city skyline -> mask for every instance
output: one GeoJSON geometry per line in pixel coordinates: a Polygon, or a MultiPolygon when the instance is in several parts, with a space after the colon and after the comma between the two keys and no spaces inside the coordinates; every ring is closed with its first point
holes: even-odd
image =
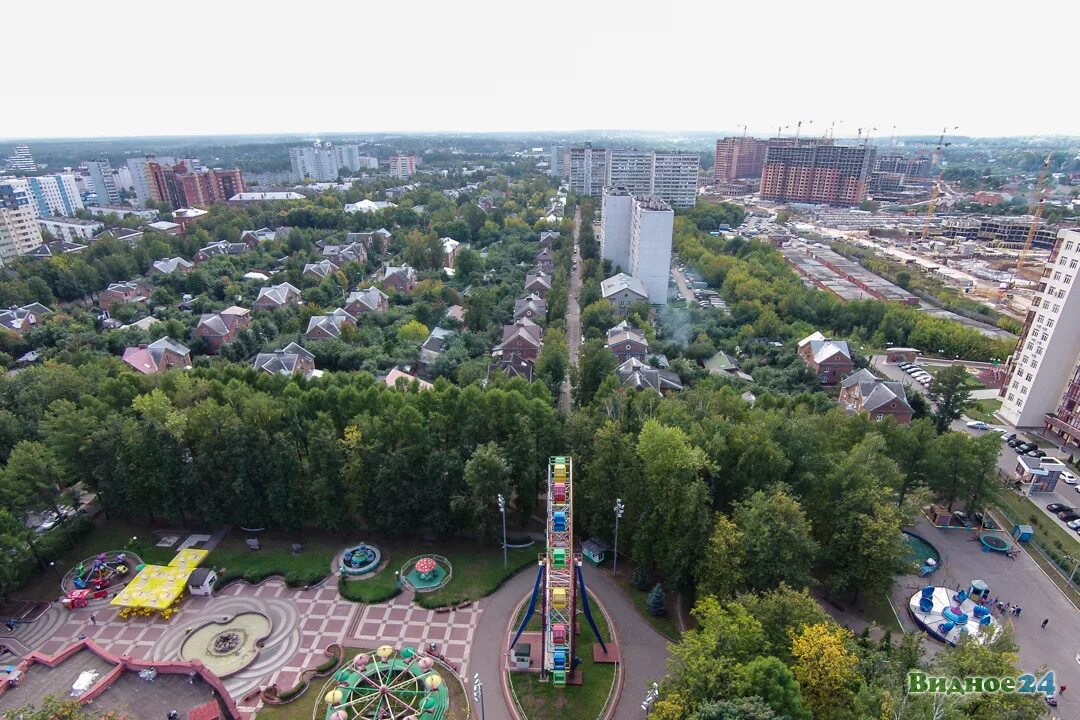
{"type": "MultiPolygon", "coordinates": [[[[88,84],[64,89],[69,110],[58,112],[53,83],[27,83],[17,112],[7,113],[0,134],[4,139],[251,134],[322,134],[364,132],[551,132],[609,128],[678,132],[719,132],[747,126],[750,133],[764,137],[785,126],[791,134],[802,120],[802,133],[821,135],[835,124],[836,136],[856,136],[858,128],[870,128],[875,137],[938,134],[945,125],[971,137],[1075,134],[1080,99],[1062,92],[1052,112],[1017,103],[1000,112],[986,113],[986,99],[1032,84],[1029,64],[1004,61],[973,71],[961,59],[977,58],[984,38],[1009,36],[1014,32],[1013,18],[967,1],[938,6],[930,23],[922,12],[883,13],[852,2],[820,2],[812,11],[750,6],[699,7],[680,0],[665,9],[672,27],[701,31],[699,42],[686,37],[659,42],[660,51],[623,73],[607,73],[604,83],[584,89],[572,103],[574,81],[562,82],[568,66],[599,69],[610,65],[609,44],[579,43],[572,26],[601,27],[612,42],[636,48],[653,44],[654,23],[642,22],[646,7],[615,13],[610,3],[548,5],[542,19],[527,9],[481,0],[466,5],[424,7],[424,23],[415,23],[395,6],[341,6],[334,9],[337,24],[372,29],[362,40],[364,64],[313,62],[326,49],[297,43],[294,23],[283,13],[249,13],[245,7],[197,1],[189,4],[190,15],[213,20],[199,27],[201,44],[216,51],[185,57],[183,102],[162,103],[173,91],[161,82],[160,64],[123,61],[159,53],[160,35],[143,29],[169,25],[164,8],[124,1],[107,14],[85,4],[17,5],[6,11],[14,26],[47,30],[53,46],[76,48],[89,37],[115,37],[111,57],[119,85],[107,94],[88,84]],[[669,101],[641,105],[637,91],[644,86],[668,90],[669,101]],[[948,53],[905,52],[921,36],[927,45],[947,39],[948,53]],[[449,32],[467,22],[473,31],[450,40],[449,32]],[[710,40],[706,29],[740,28],[710,40]],[[404,51],[400,35],[378,29],[406,26],[404,51]],[[277,47],[286,55],[269,65],[277,47]]],[[[1047,12],[1061,28],[1079,24],[1080,8],[1045,2],[1030,13],[1047,12]]],[[[14,33],[7,50],[16,57],[38,51],[38,33],[14,33]]],[[[66,61],[62,55],[34,54],[43,76],[59,72],[66,61]]]]}

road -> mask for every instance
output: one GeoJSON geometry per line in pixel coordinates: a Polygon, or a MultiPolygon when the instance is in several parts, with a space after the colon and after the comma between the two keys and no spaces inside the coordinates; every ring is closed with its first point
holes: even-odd
{"type": "MultiPolygon", "coordinates": [[[[630,601],[607,575],[586,563],[583,567],[586,585],[606,611],[616,634],[623,666],[623,692],[617,703],[614,720],[641,720],[640,703],[650,683],[663,677],[666,671],[667,641],[642,619],[630,601]]],[[[510,638],[507,633],[511,615],[519,602],[530,594],[535,578],[535,569],[529,568],[516,575],[494,594],[482,601],[483,612],[476,628],[469,660],[471,672],[478,673],[484,684],[485,717],[503,719],[513,718],[501,688],[502,668],[510,638]]],[[[591,648],[581,648],[581,652],[591,652],[591,648]]]]}
{"type": "MultiPolygon", "coordinates": [[[[577,365],[580,348],[581,332],[579,299],[581,283],[581,261],[579,241],[579,235],[581,219],[580,209],[575,212],[574,220],[572,258],[573,263],[569,281],[567,304],[566,329],[569,357],[569,365],[577,365]]],[[[564,414],[569,415],[572,405],[571,391],[572,391],[569,375],[564,380],[560,389],[559,406],[564,414]]]]}
{"type": "Polygon", "coordinates": [[[690,305],[695,305],[697,301],[686,277],[682,270],[679,269],[677,264],[673,264],[671,270],[681,295],[685,298],[690,305]]]}

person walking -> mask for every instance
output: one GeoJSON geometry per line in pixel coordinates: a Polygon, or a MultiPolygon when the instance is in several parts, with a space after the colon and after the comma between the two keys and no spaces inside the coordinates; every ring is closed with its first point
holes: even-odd
{"type": "Polygon", "coordinates": [[[1062,695],[1066,692],[1067,688],[1067,685],[1061,685],[1059,688],[1059,694],[1062,695]]]}
{"type": "Polygon", "coordinates": [[[1044,618],[1044,619],[1041,623],[1041,629],[1045,629],[1049,621],[1049,618],[1044,618]]]}
{"type": "Polygon", "coordinates": [[[1019,617],[1022,611],[1022,607],[1018,606],[1014,608],[1014,616],[1019,617]]]}
{"type": "Polygon", "coordinates": [[[96,616],[92,613],[89,618],[92,625],[96,627],[96,616]]]}

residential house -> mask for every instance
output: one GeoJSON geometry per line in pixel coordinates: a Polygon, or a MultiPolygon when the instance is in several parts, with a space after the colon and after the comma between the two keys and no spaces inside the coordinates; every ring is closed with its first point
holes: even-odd
{"type": "Polygon", "coordinates": [[[25,253],[24,257],[45,258],[58,256],[63,254],[76,253],[85,250],[87,246],[82,244],[66,240],[61,240],[44,243],[33,248],[25,253]]]}
{"type": "Polygon", "coordinates": [[[435,327],[421,346],[419,354],[419,363],[425,370],[429,370],[435,363],[445,348],[451,336],[454,335],[454,331],[446,328],[439,327],[435,327]]]}
{"type": "Polygon", "coordinates": [[[184,274],[191,272],[194,266],[191,262],[179,257],[175,257],[155,261],[152,265],[149,272],[150,275],[159,274],[170,274],[177,272],[184,274]]]}
{"type": "Polygon", "coordinates": [[[161,321],[154,317],[149,315],[139,320],[125,325],[121,325],[118,329],[123,330],[134,328],[149,332],[153,326],[160,323],[161,321]]]}
{"type": "Polygon", "coordinates": [[[464,325],[465,319],[465,310],[463,306],[457,305],[451,305],[446,312],[446,318],[454,320],[464,325]]]}
{"type": "Polygon", "coordinates": [[[335,264],[327,259],[316,263],[310,263],[305,265],[303,271],[302,276],[306,278],[311,278],[320,281],[337,272],[340,268],[335,264]]]}
{"type": "Polygon", "coordinates": [[[375,212],[391,208],[397,207],[396,204],[386,201],[374,201],[365,199],[355,203],[349,203],[344,206],[344,213],[368,213],[375,212]]]}
{"type": "Polygon", "coordinates": [[[798,342],[798,354],[805,364],[812,369],[819,378],[821,383],[827,385],[836,384],[842,378],[853,371],[853,362],[851,352],[846,341],[828,339],[818,331],[798,342]]]}
{"type": "Polygon", "coordinates": [[[362,264],[366,263],[368,255],[367,249],[363,243],[359,242],[354,242],[342,245],[325,245],[322,249],[323,258],[333,263],[339,267],[347,262],[354,262],[362,264]]]}
{"type": "Polygon", "coordinates": [[[188,225],[208,215],[208,211],[197,208],[180,208],[172,212],[174,220],[181,225],[182,229],[186,229],[188,225]]]}
{"type": "Polygon", "coordinates": [[[534,292],[516,300],[514,308],[513,317],[515,321],[525,318],[538,322],[542,322],[546,319],[547,309],[546,301],[534,292]]]}
{"type": "Polygon", "coordinates": [[[389,303],[389,297],[378,288],[373,286],[365,289],[351,292],[346,301],[345,308],[352,316],[357,316],[362,313],[384,311],[388,309],[389,303]]]}
{"type": "Polygon", "coordinates": [[[637,358],[629,358],[616,369],[616,373],[624,386],[639,389],[652,389],[662,395],[666,395],[670,392],[682,390],[683,386],[680,378],[677,373],[665,368],[655,368],[637,358]]]}
{"type": "Polygon", "coordinates": [[[547,293],[551,290],[552,284],[552,277],[548,274],[541,271],[534,273],[529,273],[526,275],[524,289],[529,292],[539,295],[542,299],[546,300],[547,293]]]}
{"type": "Polygon", "coordinates": [[[143,230],[123,228],[114,228],[108,231],[114,238],[134,247],[144,234],[143,230]]]}
{"type": "Polygon", "coordinates": [[[158,374],[174,368],[187,368],[191,367],[190,351],[187,347],[166,336],[151,344],[125,348],[122,360],[143,374],[158,374]]]}
{"type": "Polygon", "coordinates": [[[239,330],[251,327],[251,314],[249,310],[238,306],[232,306],[220,312],[201,315],[196,327],[193,332],[193,337],[202,338],[211,354],[217,354],[223,345],[234,341],[239,330]]]}
{"type": "Polygon", "coordinates": [[[240,240],[252,248],[256,247],[262,242],[271,241],[277,238],[277,231],[264,227],[256,230],[243,230],[240,236],[240,240]]]}
{"type": "Polygon", "coordinates": [[[281,349],[266,353],[259,353],[254,360],[252,365],[254,369],[274,374],[289,376],[299,373],[307,377],[318,377],[322,372],[315,369],[314,355],[294,342],[281,349]]]}
{"type": "Polygon", "coordinates": [[[160,233],[172,236],[179,236],[183,230],[183,226],[181,224],[168,221],[161,220],[149,223],[145,226],[160,233]]]}
{"type": "Polygon", "coordinates": [[[546,230],[540,232],[539,239],[540,248],[552,248],[554,241],[562,234],[558,231],[546,230]]]}
{"type": "Polygon", "coordinates": [[[253,305],[253,310],[271,310],[289,305],[301,305],[301,293],[299,289],[287,282],[276,285],[260,288],[258,295],[253,305]]]}
{"type": "Polygon", "coordinates": [[[53,313],[49,308],[39,303],[33,303],[20,307],[12,307],[0,310],[0,328],[12,332],[19,336],[39,325],[45,315],[53,313]]]}
{"type": "Polygon", "coordinates": [[[624,273],[620,273],[601,281],[601,292],[603,299],[610,301],[621,314],[626,315],[630,306],[634,303],[640,301],[648,302],[649,297],[641,280],[624,273]]]}
{"type": "Polygon", "coordinates": [[[243,280],[251,280],[259,282],[266,282],[271,279],[271,275],[266,272],[260,271],[249,271],[243,275],[243,280]]]}
{"type": "Polygon", "coordinates": [[[534,379],[535,373],[535,361],[531,359],[523,357],[517,354],[511,353],[512,354],[501,357],[498,363],[498,367],[509,377],[520,377],[530,382],[534,379]]]}
{"type": "Polygon", "coordinates": [[[402,371],[395,366],[385,377],[384,382],[387,387],[394,388],[400,387],[404,389],[410,388],[415,381],[419,390],[431,390],[434,386],[430,383],[402,371]]]}
{"type": "Polygon", "coordinates": [[[380,279],[384,287],[391,287],[402,293],[410,293],[415,286],[417,278],[416,270],[407,264],[400,266],[385,266],[381,275],[380,279]]]}
{"type": "Polygon", "coordinates": [[[137,303],[145,303],[151,294],[152,290],[138,281],[127,281],[123,282],[112,283],[104,290],[99,293],[98,305],[105,311],[110,311],[115,302],[137,303]]]}
{"type": "Polygon", "coordinates": [[[625,320],[607,331],[606,346],[618,359],[622,363],[630,359],[644,360],[648,354],[648,342],[644,334],[640,329],[634,328],[625,320]]]}
{"type": "Polygon", "coordinates": [[[542,344],[542,330],[540,326],[527,318],[523,318],[503,327],[502,341],[493,350],[493,355],[507,357],[512,354],[533,361],[537,360],[542,344]]]}
{"type": "Polygon", "coordinates": [[[345,240],[346,244],[357,243],[362,243],[368,252],[378,255],[384,254],[389,246],[389,241],[392,235],[390,231],[383,228],[369,232],[354,232],[348,233],[345,240]]]}
{"type": "Polygon", "coordinates": [[[344,326],[356,326],[356,317],[344,309],[338,308],[329,314],[313,316],[309,319],[309,323],[305,335],[307,339],[315,340],[336,339],[340,338],[344,326]]]}
{"type": "Polygon", "coordinates": [[[903,424],[912,420],[913,410],[907,400],[903,384],[895,381],[885,381],[878,378],[865,368],[843,378],[840,384],[839,404],[854,412],[868,413],[874,420],[881,420],[888,416],[893,418],[898,423],[903,424]]]}
{"type": "Polygon", "coordinates": [[[217,256],[224,255],[241,255],[251,250],[245,242],[230,243],[225,241],[218,241],[212,243],[196,252],[193,259],[196,265],[217,256]]]}
{"type": "Polygon", "coordinates": [[[538,268],[543,272],[549,274],[553,272],[554,268],[554,254],[550,247],[544,247],[535,255],[535,261],[538,268]]]}
{"type": "Polygon", "coordinates": [[[449,237],[445,237],[440,240],[443,247],[443,267],[454,269],[456,260],[461,244],[461,243],[449,237]]]}

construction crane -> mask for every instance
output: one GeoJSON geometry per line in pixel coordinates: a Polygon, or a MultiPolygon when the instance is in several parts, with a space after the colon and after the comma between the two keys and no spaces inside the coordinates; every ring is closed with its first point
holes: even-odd
{"type": "Polygon", "coordinates": [[[1045,206],[1045,181],[1048,175],[1052,153],[1048,153],[1043,163],[1040,175],[1036,183],[1032,198],[1032,204],[1028,209],[1032,216],[1032,221],[1023,247],[1018,257],[1016,269],[1018,272],[1022,267],[1027,255],[1031,249],[1045,206]]]}
{"type": "MultiPolygon", "coordinates": [[[[920,241],[925,241],[928,235],[930,227],[930,222],[935,211],[942,187],[943,179],[943,168],[941,168],[937,177],[934,182],[921,233],[920,241]]],[[[940,154],[943,149],[952,143],[945,143],[945,137],[948,131],[948,127],[944,127],[935,150],[940,154]]],[[[954,126],[954,130],[958,129],[958,126],[954,126]]]]}

